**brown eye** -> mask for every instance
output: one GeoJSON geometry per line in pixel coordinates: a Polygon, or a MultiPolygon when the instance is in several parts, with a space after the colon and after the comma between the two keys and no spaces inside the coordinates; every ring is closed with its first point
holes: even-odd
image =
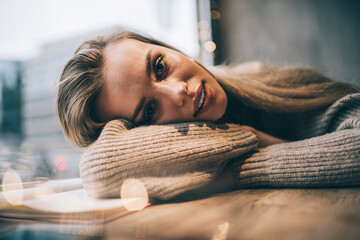
{"type": "Polygon", "coordinates": [[[145,124],[151,124],[154,118],[154,116],[156,112],[156,108],[157,106],[155,101],[151,101],[147,106],[144,112],[144,116],[145,124]]]}
{"type": "Polygon", "coordinates": [[[154,65],[154,69],[155,75],[157,80],[162,80],[164,78],[164,74],[166,69],[166,64],[164,60],[164,56],[160,55],[162,56],[159,56],[156,60],[154,65]]]}

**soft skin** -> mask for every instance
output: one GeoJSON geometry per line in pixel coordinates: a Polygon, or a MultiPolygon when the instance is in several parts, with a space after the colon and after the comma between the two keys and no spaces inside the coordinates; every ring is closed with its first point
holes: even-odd
{"type": "MultiPolygon", "coordinates": [[[[115,119],[120,119],[124,118],[130,120],[139,125],[144,124],[157,124],[196,121],[216,121],[224,114],[227,104],[227,97],[225,92],[213,76],[204,68],[194,60],[177,51],[161,46],[146,43],[131,39],[127,39],[111,44],[104,49],[104,65],[103,69],[104,83],[96,105],[96,110],[99,120],[106,122],[115,119]],[[195,95],[203,81],[206,87],[212,91],[213,97],[210,107],[206,112],[201,113],[194,117],[194,109],[195,95]],[[135,111],[139,104],[144,99],[142,107],[135,116],[135,111]],[[149,76],[147,72],[148,53],[149,54],[150,72],[149,76]]],[[[256,134],[258,138],[260,147],[263,147],[285,141],[275,138],[265,133],[259,131],[249,126],[243,126],[256,134]]]]}
{"type": "Polygon", "coordinates": [[[212,75],[198,63],[181,53],[171,49],[130,39],[126,39],[109,45],[104,50],[104,64],[103,69],[104,83],[97,102],[96,107],[97,115],[100,121],[106,122],[118,118],[123,118],[131,120],[137,124],[154,124],[171,123],[206,120],[207,121],[217,121],[225,112],[227,104],[227,97],[224,91],[212,75]],[[207,89],[210,89],[212,96],[210,106],[206,111],[194,116],[194,103],[196,100],[196,93],[203,81],[207,89]]]}
{"type": "MultiPolygon", "coordinates": [[[[171,49],[134,40],[123,40],[106,47],[104,51],[104,66],[103,71],[104,83],[96,105],[97,115],[100,120],[106,122],[118,118],[123,118],[131,120],[137,124],[156,124],[195,121],[203,120],[210,121],[215,121],[222,117],[225,112],[227,104],[227,95],[213,76],[199,64],[181,53],[171,49]],[[213,96],[210,108],[205,112],[194,117],[194,103],[196,99],[196,93],[203,81],[211,91],[213,96]],[[147,74],[148,53],[149,53],[150,75],[147,74]],[[144,106],[138,108],[142,101],[144,106]],[[138,114],[134,113],[139,109],[138,114]]],[[[222,189],[230,189],[234,187],[234,182],[231,171],[225,171],[214,183],[199,190],[204,192],[222,189]]],[[[249,126],[243,126],[257,135],[260,148],[285,141],[259,131],[249,126]]]]}

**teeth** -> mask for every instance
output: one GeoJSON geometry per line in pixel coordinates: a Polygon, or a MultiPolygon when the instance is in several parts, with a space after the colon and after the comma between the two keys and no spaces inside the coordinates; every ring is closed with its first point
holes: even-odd
{"type": "Polygon", "coordinates": [[[205,98],[205,91],[203,87],[200,100],[198,106],[198,110],[201,108],[204,102],[205,98]]]}

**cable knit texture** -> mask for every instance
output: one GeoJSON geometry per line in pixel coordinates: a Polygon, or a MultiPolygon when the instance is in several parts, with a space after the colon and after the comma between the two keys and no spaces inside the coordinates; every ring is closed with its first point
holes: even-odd
{"type": "MultiPolygon", "coordinates": [[[[122,120],[113,120],[106,125],[97,141],[88,148],[83,155],[80,166],[81,175],[86,189],[92,197],[118,197],[121,185],[126,178],[136,178],[142,181],[145,185],[151,198],[166,200],[186,191],[194,189],[207,184],[219,174],[231,158],[236,185],[240,188],[265,187],[335,187],[360,186],[360,94],[353,94],[340,99],[327,108],[296,115],[294,122],[283,124],[296,130],[298,140],[266,147],[254,150],[257,146],[257,140],[255,135],[236,124],[216,125],[212,123],[189,123],[147,126],[134,128],[130,122],[122,120]]],[[[280,118],[274,118],[267,121],[287,121],[280,118]]]]}
{"type": "Polygon", "coordinates": [[[257,147],[257,137],[251,132],[246,130],[235,124],[218,125],[202,122],[146,126],[134,128],[131,122],[123,120],[113,120],[106,124],[97,141],[85,150],[80,165],[80,172],[85,188],[90,195],[97,198],[110,197],[119,197],[122,182],[129,178],[135,178],[141,181],[145,186],[151,199],[159,199],[166,200],[186,191],[200,187],[207,184],[221,172],[230,159],[241,155],[257,147]]]}
{"type": "Polygon", "coordinates": [[[256,150],[239,158],[232,162],[235,181],[239,188],[264,187],[339,187],[360,186],[360,94],[351,94],[337,101],[324,111],[318,112],[314,112],[314,118],[304,125],[303,133],[307,133],[310,138],[293,142],[278,144],[256,150]]]}

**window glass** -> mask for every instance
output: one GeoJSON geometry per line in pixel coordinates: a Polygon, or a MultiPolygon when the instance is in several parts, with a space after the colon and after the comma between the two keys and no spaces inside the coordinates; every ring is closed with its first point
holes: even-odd
{"type": "Polygon", "coordinates": [[[80,151],[75,150],[65,139],[56,115],[55,98],[57,85],[62,68],[79,43],[90,36],[98,34],[112,27],[117,26],[138,30],[172,45],[194,58],[198,59],[200,55],[198,35],[197,4],[196,0],[126,0],[122,1],[116,0],[61,0],[2,0],[0,4],[0,30],[2,34],[0,38],[0,132],[1,136],[0,145],[1,177],[9,167],[16,170],[24,181],[30,181],[37,177],[58,178],[78,177],[78,167],[80,156],[80,151]]]}

